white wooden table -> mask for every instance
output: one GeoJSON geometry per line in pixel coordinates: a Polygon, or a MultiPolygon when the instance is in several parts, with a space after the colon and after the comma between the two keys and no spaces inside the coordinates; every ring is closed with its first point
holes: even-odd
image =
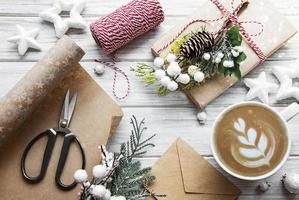
{"type": "MultiPolygon", "coordinates": [[[[163,33],[176,24],[180,20],[190,14],[204,1],[202,0],[179,0],[161,0],[166,14],[166,20],[159,29],[152,31],[118,51],[117,56],[121,62],[117,64],[130,76],[132,91],[128,99],[119,103],[124,111],[125,115],[110,145],[111,149],[117,151],[121,142],[127,140],[130,130],[129,119],[134,113],[139,119],[145,117],[149,133],[158,133],[154,140],[156,147],[148,152],[145,157],[140,158],[145,165],[152,165],[178,137],[182,137],[213,164],[218,168],[211,154],[209,143],[212,123],[219,112],[229,105],[242,101],[247,91],[241,81],[212,103],[206,108],[208,119],[206,125],[202,126],[198,123],[196,116],[197,110],[183,93],[172,94],[165,97],[156,97],[155,92],[155,87],[145,87],[128,68],[138,62],[152,62],[153,58],[150,49],[152,43],[163,33]]],[[[0,0],[0,95],[4,96],[10,89],[57,40],[52,24],[43,22],[38,16],[39,12],[51,7],[53,0],[0,0]],[[30,51],[23,57],[19,56],[14,45],[7,42],[6,38],[15,34],[15,24],[20,24],[27,28],[39,27],[41,31],[37,39],[43,46],[43,52],[30,51]]],[[[282,174],[290,170],[295,170],[299,173],[299,117],[296,117],[289,122],[293,143],[290,157],[281,171],[269,179],[273,184],[271,191],[261,195],[256,189],[258,182],[245,182],[229,177],[242,191],[241,200],[250,200],[257,199],[262,200],[299,199],[299,197],[288,195],[281,185],[280,181],[282,174]]],[[[71,30],[67,34],[85,50],[86,54],[81,63],[101,86],[112,96],[112,71],[108,69],[102,77],[94,76],[93,69],[95,64],[93,60],[97,58],[106,58],[100,52],[88,30],[84,31],[71,30]]],[[[271,74],[271,67],[275,65],[285,65],[293,63],[299,52],[299,38],[295,37],[262,65],[248,75],[248,77],[255,77],[262,71],[266,71],[273,81],[278,82],[271,74]]],[[[130,0],[89,0],[83,15],[87,22],[91,22],[111,12],[130,0]]],[[[299,27],[299,0],[270,0],[289,20],[299,27]]],[[[272,104],[279,110],[291,103],[295,99],[291,99],[272,104]]],[[[125,81],[120,79],[119,90],[124,89],[125,81]]]]}

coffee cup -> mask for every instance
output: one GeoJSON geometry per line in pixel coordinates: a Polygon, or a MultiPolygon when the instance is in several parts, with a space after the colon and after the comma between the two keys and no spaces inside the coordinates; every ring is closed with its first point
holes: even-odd
{"type": "Polygon", "coordinates": [[[259,180],[267,178],[277,172],[283,165],[286,161],[289,155],[291,146],[291,141],[287,124],[287,121],[299,112],[299,106],[296,102],[281,112],[278,112],[269,106],[268,105],[256,102],[243,102],[230,106],[220,113],[216,119],[213,126],[213,133],[211,139],[211,147],[214,158],[223,170],[233,176],[243,180],[259,180]]]}

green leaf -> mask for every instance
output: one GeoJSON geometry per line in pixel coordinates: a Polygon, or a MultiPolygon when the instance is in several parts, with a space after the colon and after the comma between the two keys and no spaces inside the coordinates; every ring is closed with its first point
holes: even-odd
{"type": "Polygon", "coordinates": [[[246,60],[247,57],[245,53],[243,51],[235,60],[235,62],[239,64],[245,60],[246,60]]]}
{"type": "Polygon", "coordinates": [[[168,94],[169,92],[169,91],[166,87],[162,86],[160,86],[157,90],[158,97],[159,96],[164,96],[168,94]]]}
{"type": "Polygon", "coordinates": [[[240,46],[242,42],[242,36],[239,31],[239,27],[238,26],[234,26],[227,31],[227,35],[228,39],[233,46],[240,46]]]}
{"type": "Polygon", "coordinates": [[[239,64],[237,64],[236,68],[235,66],[234,74],[238,80],[241,80],[242,77],[241,72],[239,66],[239,64]]]}

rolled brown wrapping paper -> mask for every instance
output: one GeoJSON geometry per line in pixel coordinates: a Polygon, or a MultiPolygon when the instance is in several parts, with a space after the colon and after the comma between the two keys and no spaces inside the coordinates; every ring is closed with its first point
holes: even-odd
{"type": "MultiPolygon", "coordinates": [[[[28,143],[41,132],[53,127],[57,127],[61,110],[66,92],[69,89],[78,93],[76,106],[72,118],[70,125],[70,129],[77,137],[84,149],[86,157],[86,168],[89,172],[92,168],[100,162],[100,155],[97,149],[99,145],[106,145],[109,138],[118,125],[123,115],[121,108],[115,103],[84,69],[78,62],[82,57],[84,53],[72,40],[65,36],[54,46],[12,90],[1,102],[0,114],[1,118],[0,122],[3,127],[2,136],[5,134],[7,136],[0,147],[0,189],[1,199],[8,199],[21,200],[25,199],[48,200],[58,199],[69,200],[76,199],[78,190],[64,191],[58,189],[55,184],[55,174],[60,156],[63,138],[58,136],[45,176],[42,181],[36,184],[30,184],[26,182],[22,176],[20,164],[21,164],[21,157],[28,143]]],[[[68,184],[73,182],[73,173],[82,166],[81,154],[79,148],[75,145],[71,145],[63,171],[61,179],[63,183],[68,184]]],[[[25,166],[30,177],[40,174],[41,164],[46,143],[46,139],[33,145],[26,159],[25,166]]]]}
{"type": "Polygon", "coordinates": [[[8,94],[1,99],[0,104],[0,134],[1,138],[0,142],[12,132],[16,130],[24,121],[36,108],[40,103],[61,81],[65,77],[65,73],[68,71],[79,62],[85,53],[77,44],[72,41],[69,37],[65,36],[59,40],[55,46],[37,63],[33,67],[13,88],[8,94]]]}

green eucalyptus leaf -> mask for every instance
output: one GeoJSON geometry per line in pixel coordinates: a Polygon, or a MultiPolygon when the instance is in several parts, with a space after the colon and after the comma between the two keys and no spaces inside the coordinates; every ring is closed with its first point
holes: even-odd
{"type": "Polygon", "coordinates": [[[242,42],[242,36],[239,31],[239,27],[238,26],[234,26],[227,31],[227,35],[228,39],[233,46],[240,46],[242,42]]]}
{"type": "Polygon", "coordinates": [[[234,73],[234,74],[238,80],[241,80],[242,77],[241,72],[238,64],[235,68],[234,73]]]}
{"type": "Polygon", "coordinates": [[[245,60],[246,60],[247,57],[245,53],[243,51],[235,60],[235,62],[239,64],[245,60]]]}

